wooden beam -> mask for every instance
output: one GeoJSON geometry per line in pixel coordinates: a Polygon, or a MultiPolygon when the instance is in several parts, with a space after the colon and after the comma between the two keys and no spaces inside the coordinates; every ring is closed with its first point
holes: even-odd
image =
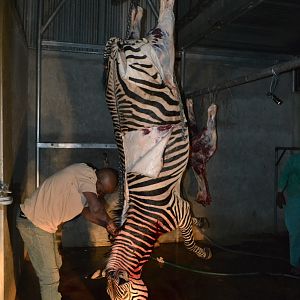
{"type": "Polygon", "coordinates": [[[242,15],[251,10],[263,2],[265,0],[216,0],[218,1],[213,1],[211,5],[204,10],[195,18],[189,23],[185,27],[179,28],[178,35],[178,43],[180,48],[186,48],[191,46],[205,38],[210,34],[218,30],[222,29],[225,25],[230,23],[242,15]]]}

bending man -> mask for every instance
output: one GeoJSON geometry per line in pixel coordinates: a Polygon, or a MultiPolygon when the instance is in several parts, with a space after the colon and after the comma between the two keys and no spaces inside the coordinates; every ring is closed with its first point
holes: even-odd
{"type": "Polygon", "coordinates": [[[28,198],[20,206],[21,210],[17,221],[17,225],[25,245],[28,250],[30,259],[39,279],[42,300],[56,300],[61,299],[61,295],[58,291],[59,279],[59,269],[61,266],[61,259],[55,241],[55,234],[59,225],[81,214],[88,220],[106,228],[108,232],[115,236],[117,232],[117,228],[108,215],[104,207],[103,198],[105,194],[114,192],[117,188],[118,180],[117,172],[113,169],[107,168],[96,170],[83,163],[74,164],[56,173],[44,181],[42,185],[28,198]]]}

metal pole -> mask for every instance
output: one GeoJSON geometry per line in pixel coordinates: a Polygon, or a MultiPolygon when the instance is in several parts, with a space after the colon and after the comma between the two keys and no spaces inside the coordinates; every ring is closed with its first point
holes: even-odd
{"type": "Polygon", "coordinates": [[[40,142],[40,121],[41,99],[41,75],[42,63],[41,59],[42,55],[42,50],[41,46],[42,34],[41,30],[42,28],[43,4],[44,0],[40,0],[42,1],[38,1],[37,8],[38,12],[37,23],[38,30],[37,31],[37,45],[36,68],[36,187],[40,186],[39,185],[40,173],[39,175],[40,155],[40,150],[38,146],[40,142]]]}
{"type": "MultiPolygon", "coordinates": [[[[0,40],[0,185],[4,180],[4,135],[3,137],[4,131],[4,114],[3,109],[4,111],[3,90],[3,76],[5,76],[3,71],[3,59],[4,59],[2,54],[3,52],[3,46],[4,40],[1,35],[0,40]]],[[[2,36],[2,32],[5,29],[1,26],[5,23],[3,23],[4,15],[4,6],[5,6],[3,2],[1,2],[0,5],[0,31],[2,36]]],[[[0,289],[0,295],[3,294],[3,299],[4,297],[4,291],[2,287],[0,289]]],[[[1,233],[2,235],[2,231],[1,229],[1,233]]]]}
{"type": "Polygon", "coordinates": [[[152,0],[147,0],[148,4],[149,5],[151,9],[153,14],[154,14],[157,19],[159,18],[159,16],[158,12],[153,3],[152,0]]]}
{"type": "Polygon", "coordinates": [[[293,60],[279,64],[273,66],[262,70],[256,73],[251,74],[244,76],[239,77],[231,80],[225,81],[215,85],[214,87],[204,88],[187,94],[187,97],[194,97],[211,93],[211,92],[215,92],[238,86],[266,78],[272,76],[275,71],[276,75],[287,72],[300,67],[300,59],[298,58],[293,60]]]}
{"type": "MultiPolygon", "coordinates": [[[[59,12],[67,0],[61,0],[61,1],[56,8],[45,24],[41,28],[41,35],[43,34],[53,20],[59,12]]],[[[40,1],[43,2],[43,0],[40,1]]]]}
{"type": "Polygon", "coordinates": [[[38,143],[38,147],[40,148],[47,149],[117,149],[117,145],[115,144],[92,143],[61,143],[50,142],[46,143],[38,143]]]}
{"type": "Polygon", "coordinates": [[[36,187],[40,186],[39,185],[40,177],[40,146],[39,148],[40,140],[40,134],[41,112],[41,107],[42,85],[42,38],[43,34],[53,20],[57,15],[60,10],[66,1],[67,0],[62,0],[47,21],[43,27],[43,20],[44,0],[39,0],[37,6],[37,28],[38,26],[37,33],[37,46],[36,69],[36,187]]]}

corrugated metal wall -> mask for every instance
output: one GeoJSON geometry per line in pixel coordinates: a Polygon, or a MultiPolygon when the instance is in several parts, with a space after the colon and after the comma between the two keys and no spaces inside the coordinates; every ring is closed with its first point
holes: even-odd
{"type": "Polygon", "coordinates": [[[23,24],[23,28],[25,33],[28,45],[29,46],[35,46],[37,23],[37,1],[39,0],[15,0],[16,8],[20,16],[20,18],[23,24]]]}
{"type": "MultiPolygon", "coordinates": [[[[43,35],[44,40],[84,44],[104,45],[109,37],[114,36],[124,37],[126,33],[128,12],[130,4],[129,0],[125,1],[99,0],[67,0],[58,14],[43,35]]],[[[36,43],[37,25],[37,7],[38,0],[15,0],[17,9],[24,26],[29,47],[35,48],[36,43]]],[[[147,31],[155,25],[156,21],[155,17],[148,5],[146,0],[141,0],[141,6],[146,10],[144,14],[145,21],[143,30],[147,31]]],[[[44,2],[43,25],[46,22],[60,2],[62,0],[39,0],[44,2]]],[[[157,8],[157,11],[159,7],[159,0],[151,0],[157,8]]]]}

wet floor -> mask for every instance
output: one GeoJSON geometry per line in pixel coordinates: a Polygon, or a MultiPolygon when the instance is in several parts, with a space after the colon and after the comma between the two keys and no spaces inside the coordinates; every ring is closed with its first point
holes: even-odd
{"type": "MultiPolygon", "coordinates": [[[[160,265],[153,260],[146,264],[143,273],[143,278],[149,289],[149,300],[198,300],[202,299],[223,300],[261,300],[296,300],[300,299],[300,280],[279,275],[289,272],[287,238],[257,237],[246,242],[231,247],[231,249],[239,251],[252,252],[263,255],[285,258],[282,260],[243,255],[213,247],[214,258],[207,263],[187,252],[182,244],[164,244],[153,251],[153,257],[162,257],[172,265],[166,264],[160,265]],[[211,274],[201,274],[198,270],[210,273],[221,273],[222,277],[211,274]],[[238,274],[238,276],[227,276],[227,274],[238,274]],[[246,272],[249,276],[244,276],[246,272]]],[[[91,273],[98,268],[104,268],[106,255],[109,250],[108,246],[98,248],[63,248],[63,265],[61,271],[61,280],[60,289],[64,300],[110,300],[105,291],[106,283],[104,279],[96,280],[85,279],[85,275],[91,273]]],[[[27,260],[22,274],[19,287],[17,300],[40,300],[37,279],[30,264],[27,260]]]]}

